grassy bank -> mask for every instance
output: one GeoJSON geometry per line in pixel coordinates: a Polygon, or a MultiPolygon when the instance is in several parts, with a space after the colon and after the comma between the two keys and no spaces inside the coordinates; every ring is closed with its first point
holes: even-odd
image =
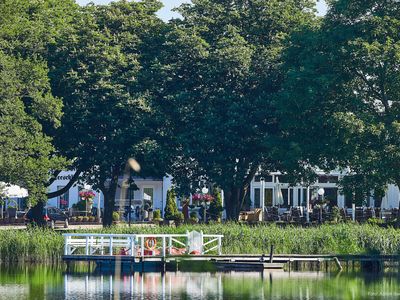
{"type": "MultiPolygon", "coordinates": [[[[391,228],[387,229],[372,225],[365,224],[361,225],[351,224],[323,225],[319,227],[302,228],[298,227],[287,227],[283,228],[272,225],[249,226],[230,223],[228,224],[198,225],[184,225],[177,228],[167,227],[114,228],[86,231],[82,230],[79,232],[116,233],[183,233],[187,231],[196,230],[211,234],[223,234],[223,252],[231,254],[244,253],[259,253],[268,252],[271,244],[275,245],[275,252],[281,254],[396,254],[400,254],[400,230],[391,228]]],[[[0,230],[0,260],[5,261],[50,261],[60,259],[63,252],[63,239],[61,233],[48,230],[33,229],[35,230],[0,230]]]]}

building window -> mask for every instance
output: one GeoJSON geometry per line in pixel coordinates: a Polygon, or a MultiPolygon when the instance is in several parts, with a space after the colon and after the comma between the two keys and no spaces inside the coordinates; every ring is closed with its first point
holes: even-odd
{"type": "Polygon", "coordinates": [[[273,189],[269,188],[266,188],[264,192],[264,205],[267,206],[272,206],[273,204],[273,189]]]}
{"type": "Polygon", "coordinates": [[[153,208],[154,193],[154,189],[152,188],[143,188],[143,199],[145,210],[147,207],[145,206],[148,206],[148,208],[153,208]]]}
{"type": "MultiPolygon", "coordinates": [[[[67,191],[67,192],[57,198],[58,206],[61,209],[68,209],[69,207],[69,191],[67,191]]],[[[57,186],[57,191],[65,187],[63,186],[57,186]]]]}
{"type": "Polygon", "coordinates": [[[260,206],[260,190],[259,188],[255,188],[254,191],[254,206],[255,208],[259,208],[260,206]]]}

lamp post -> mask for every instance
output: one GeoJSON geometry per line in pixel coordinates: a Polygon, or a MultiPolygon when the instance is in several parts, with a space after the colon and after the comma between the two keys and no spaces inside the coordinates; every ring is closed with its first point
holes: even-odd
{"type": "Polygon", "coordinates": [[[325,192],[324,188],[319,188],[317,192],[318,196],[322,197],[321,198],[321,202],[319,216],[319,220],[321,224],[322,222],[322,205],[323,197],[325,193],[325,192]]]}
{"type": "Polygon", "coordinates": [[[131,225],[131,218],[132,202],[133,194],[135,190],[137,190],[136,184],[134,182],[132,174],[132,170],[130,169],[129,177],[128,182],[128,191],[129,203],[128,216],[128,220],[129,228],[131,225]]]}
{"type": "MultiPolygon", "coordinates": [[[[207,218],[206,214],[206,210],[207,206],[205,199],[203,197],[204,209],[204,223],[206,223],[207,218]]],[[[202,190],[203,195],[207,194],[209,190],[208,189],[207,187],[203,187],[202,190]]]]}

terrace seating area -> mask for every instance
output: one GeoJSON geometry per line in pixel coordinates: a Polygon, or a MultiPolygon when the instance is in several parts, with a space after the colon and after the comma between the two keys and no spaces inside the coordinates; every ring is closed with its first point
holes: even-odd
{"type": "MultiPolygon", "coordinates": [[[[340,208],[336,207],[332,208],[328,207],[318,207],[318,206],[309,210],[309,223],[314,224],[337,222],[355,221],[359,223],[364,223],[369,221],[378,220],[377,223],[386,224],[384,223],[390,224],[397,220],[398,210],[397,208],[385,209],[370,207],[356,207],[353,215],[352,208],[340,208]]],[[[302,206],[283,208],[274,206],[265,208],[263,213],[261,208],[257,208],[250,211],[241,211],[239,217],[239,222],[250,223],[265,222],[274,223],[299,224],[299,225],[307,223],[307,215],[306,208],[302,206]]]]}

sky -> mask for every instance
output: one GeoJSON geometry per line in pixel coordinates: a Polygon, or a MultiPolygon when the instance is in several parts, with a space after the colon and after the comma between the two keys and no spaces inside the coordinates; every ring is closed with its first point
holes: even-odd
{"type": "MultiPolygon", "coordinates": [[[[160,10],[158,14],[163,20],[167,21],[174,17],[179,17],[179,15],[171,11],[172,8],[176,7],[185,2],[190,2],[190,0],[162,0],[163,4],[164,4],[164,8],[160,10]]],[[[81,5],[85,5],[90,2],[94,2],[96,4],[106,4],[112,2],[111,0],[75,0],[81,5]]],[[[326,5],[324,1],[325,0],[320,0],[317,5],[317,9],[318,9],[320,15],[324,15],[326,11],[326,5]]]]}

